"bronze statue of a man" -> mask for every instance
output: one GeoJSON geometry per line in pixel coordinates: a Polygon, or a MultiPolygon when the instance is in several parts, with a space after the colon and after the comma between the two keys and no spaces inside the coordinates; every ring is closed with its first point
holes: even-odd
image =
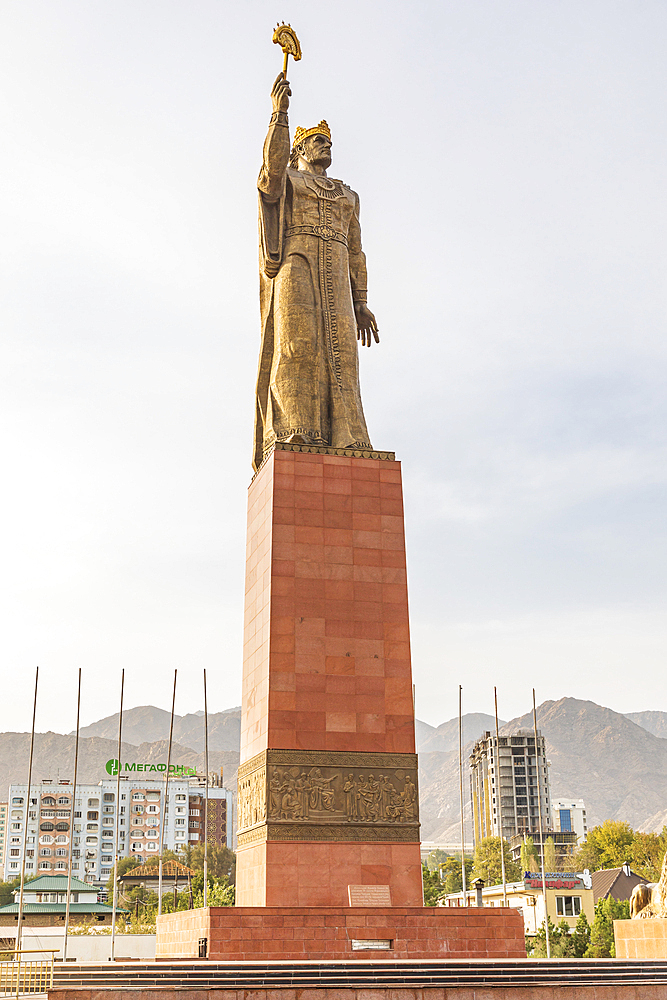
{"type": "Polygon", "coordinates": [[[361,244],[358,195],[341,181],[326,177],[331,161],[331,133],[325,121],[310,129],[297,128],[291,147],[287,114],[291,93],[288,82],[281,72],[272,89],[273,108],[258,183],[259,195],[261,348],[257,386],[257,402],[253,467],[258,468],[267,450],[277,441],[328,446],[335,448],[371,448],[360,396],[357,340],[367,346],[379,341],[377,324],[367,305],[366,259],[361,244]]]}

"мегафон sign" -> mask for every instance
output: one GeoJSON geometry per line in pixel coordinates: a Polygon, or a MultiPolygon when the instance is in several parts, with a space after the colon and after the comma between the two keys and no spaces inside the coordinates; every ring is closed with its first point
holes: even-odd
{"type": "MultiPolygon", "coordinates": [[[[113,776],[117,776],[120,770],[125,773],[134,772],[166,772],[167,768],[167,764],[140,763],[122,763],[117,759],[111,759],[106,762],[105,768],[108,774],[113,776]]],[[[196,776],[196,769],[183,765],[169,764],[169,771],[170,775],[189,776],[196,776]]]]}

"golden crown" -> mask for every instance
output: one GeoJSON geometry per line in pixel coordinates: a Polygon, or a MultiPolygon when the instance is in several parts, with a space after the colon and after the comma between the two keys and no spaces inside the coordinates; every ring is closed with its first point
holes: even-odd
{"type": "Polygon", "coordinates": [[[305,129],[299,126],[295,130],[292,147],[292,151],[304,140],[308,137],[317,134],[325,135],[331,141],[331,134],[330,129],[326,121],[322,120],[318,125],[309,129],[305,129]]]}

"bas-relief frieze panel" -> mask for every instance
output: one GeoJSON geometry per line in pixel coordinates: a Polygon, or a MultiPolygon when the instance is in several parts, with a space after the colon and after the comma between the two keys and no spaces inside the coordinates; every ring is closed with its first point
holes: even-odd
{"type": "Polygon", "coordinates": [[[270,840],[413,841],[418,839],[418,822],[417,755],[403,754],[269,750],[242,765],[239,771],[239,846],[266,838],[270,840]]]}

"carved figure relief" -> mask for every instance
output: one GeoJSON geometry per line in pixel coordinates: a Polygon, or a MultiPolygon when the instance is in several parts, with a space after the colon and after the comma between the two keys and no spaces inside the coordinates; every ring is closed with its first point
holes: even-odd
{"type": "Polygon", "coordinates": [[[410,828],[393,839],[414,839],[418,825],[418,797],[416,781],[416,755],[330,753],[299,751],[268,751],[240,767],[239,773],[239,834],[264,821],[259,819],[263,797],[262,783],[266,789],[267,812],[266,821],[279,839],[299,839],[314,836],[318,839],[369,839],[369,827],[381,827],[374,839],[390,836],[387,830],[403,827],[410,828]],[[361,766],[367,761],[373,767],[361,766]]]}

